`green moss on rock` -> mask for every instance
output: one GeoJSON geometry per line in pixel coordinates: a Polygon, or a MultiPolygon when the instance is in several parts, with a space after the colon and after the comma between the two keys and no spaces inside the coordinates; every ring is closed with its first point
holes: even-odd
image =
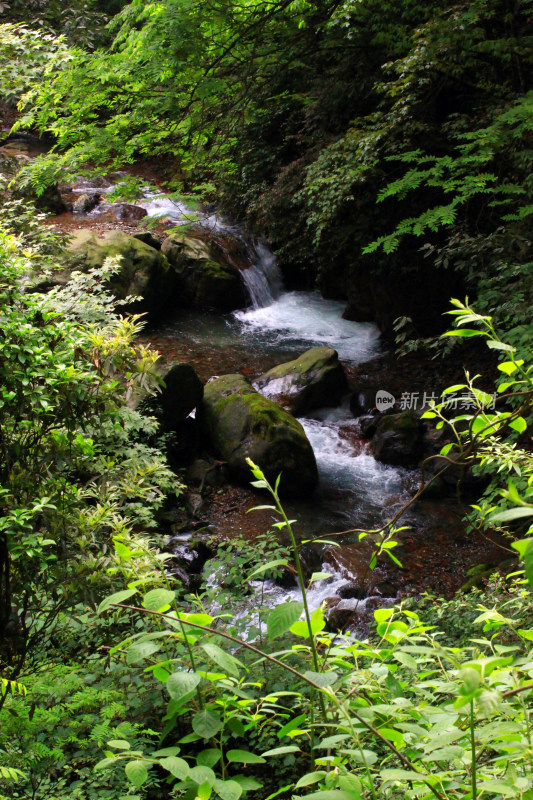
{"type": "Polygon", "coordinates": [[[334,349],[323,346],[309,349],[296,359],[277,366],[260,376],[256,383],[257,388],[269,397],[274,399],[294,414],[302,414],[317,408],[337,406],[347,389],[347,382],[343,368],[334,349]]]}
{"type": "Polygon", "coordinates": [[[281,490],[286,495],[300,496],[305,495],[314,489],[318,480],[317,466],[312,448],[300,423],[286,411],[271,400],[262,396],[240,375],[226,375],[209,382],[205,388],[202,409],[202,422],[218,455],[228,462],[229,469],[235,479],[247,483],[251,480],[251,474],[245,458],[250,458],[262,468],[269,479],[273,481],[282,473],[281,490]]]}

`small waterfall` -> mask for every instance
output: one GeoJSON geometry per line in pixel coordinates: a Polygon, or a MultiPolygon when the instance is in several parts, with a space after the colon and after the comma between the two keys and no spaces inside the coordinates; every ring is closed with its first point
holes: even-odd
{"type": "Polygon", "coordinates": [[[184,203],[158,193],[147,193],[143,201],[137,204],[147,210],[149,216],[164,216],[176,224],[187,224],[191,222],[204,229],[210,231],[213,237],[219,237],[218,244],[230,263],[234,263],[241,271],[242,277],[250,298],[253,309],[263,308],[272,304],[283,292],[283,282],[276,258],[263,241],[259,240],[252,242],[247,239],[239,226],[228,223],[216,213],[203,213],[192,210],[184,203]],[[242,252],[251,266],[242,269],[242,252]],[[232,239],[237,245],[235,254],[229,244],[232,239]],[[241,253],[239,258],[239,248],[241,253]]]}
{"type": "Polygon", "coordinates": [[[259,241],[249,247],[251,266],[241,272],[246,287],[254,309],[264,308],[271,305],[281,294],[283,290],[283,282],[281,273],[275,256],[263,242],[259,241]]]}

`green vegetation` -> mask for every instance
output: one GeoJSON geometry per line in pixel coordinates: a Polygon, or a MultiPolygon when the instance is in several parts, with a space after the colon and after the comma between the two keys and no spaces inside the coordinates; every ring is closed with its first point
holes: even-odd
{"type": "MultiPolygon", "coordinates": [[[[0,795],[10,800],[533,800],[533,460],[530,452],[533,359],[531,354],[532,245],[533,0],[0,0],[0,107],[21,112],[14,128],[51,137],[52,150],[0,180],[0,795]],[[426,465],[424,489],[446,468],[486,475],[486,491],[468,511],[468,524],[482,531],[499,531],[518,560],[509,576],[449,601],[413,599],[396,608],[378,608],[368,639],[327,632],[323,608],[310,608],[301,552],[277,490],[252,463],[255,487],[271,494],[268,508],[280,521],[251,545],[241,540],[220,547],[213,569],[225,575],[224,591],[204,585],[198,594],[188,593],[160,549],[161,518],[184,487],[166,463],[157,421],[143,410],[158,389],[157,354],[138,343],[141,317],[123,314],[110,289],[121,265],[111,259],[50,289],[55,268],[64,266],[65,237],[43,224],[45,218],[19,197],[28,188],[41,196],[51,185],[99,168],[109,171],[152,157],[164,165],[166,186],[182,196],[216,202],[255,232],[266,233],[294,285],[312,285],[347,301],[349,318],[376,319],[387,333],[398,332],[403,351],[453,355],[467,363],[470,343],[486,343],[493,355],[493,375],[467,375],[424,414],[451,439],[426,465]],[[300,598],[229,617],[226,606],[250,592],[250,582],[296,575],[300,598]],[[445,396],[467,390],[473,399],[472,411],[452,417],[445,396]],[[455,328],[437,339],[451,294],[455,328]]],[[[378,529],[357,532],[373,542],[369,571],[394,550],[402,513],[378,529]]],[[[135,181],[127,180],[126,193],[135,196],[135,181]]]]}

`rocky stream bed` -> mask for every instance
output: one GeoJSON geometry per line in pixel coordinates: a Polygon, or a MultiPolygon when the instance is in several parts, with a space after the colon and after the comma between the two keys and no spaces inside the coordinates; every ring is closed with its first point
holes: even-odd
{"type": "MultiPolygon", "coordinates": [[[[158,349],[167,386],[153,406],[169,436],[169,460],[187,486],[185,504],[167,509],[164,526],[174,558],[171,566],[191,592],[198,590],[209,577],[217,540],[238,539],[252,543],[273,524],[272,511],[246,512],[266,499],[250,487],[246,456],[258,462],[272,480],[281,471],[285,507],[301,540],[332,539],[339,545],[317,541],[301,548],[306,572],[327,571],[331,577],[315,582],[311,591],[311,605],[325,604],[331,629],[359,626],[377,605],[426,591],[450,595],[467,582],[469,570],[476,565],[495,566],[508,556],[499,539],[466,532],[463,516],[481,486],[471,474],[459,485],[457,471],[440,480],[404,513],[394,552],[402,567],[382,555],[375,570],[368,569],[375,539],[361,536],[353,529],[376,529],[392,519],[417,491],[422,460],[438,453],[445,439],[420,417],[424,400],[461,379],[461,367],[449,362],[437,370],[426,355],[396,360],[384,345],[375,325],[343,319],[344,305],[308,291],[284,291],[282,276],[266,243],[250,237],[212,212],[197,212],[164,194],[153,179],[136,203],[111,203],[107,196],[125,176],[116,174],[56,187],[48,199],[49,223],[72,235],[68,262],[52,281],[67,281],[71,270],[100,266],[107,256],[121,256],[122,268],[111,284],[117,296],[141,295],[129,309],[146,313],[149,323],[141,339],[158,349]],[[375,407],[378,390],[394,397],[387,410],[375,407]]],[[[38,152],[40,144],[25,139],[0,146],[0,165],[5,173],[38,152]]],[[[258,592],[276,602],[297,592],[289,569],[279,580],[250,584],[251,607],[258,592]]]]}

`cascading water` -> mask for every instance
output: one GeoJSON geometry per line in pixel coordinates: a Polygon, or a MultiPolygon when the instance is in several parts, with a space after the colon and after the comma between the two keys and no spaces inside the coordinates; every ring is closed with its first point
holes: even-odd
{"type": "MultiPolygon", "coordinates": [[[[343,303],[325,299],[315,292],[303,291],[286,292],[275,256],[262,240],[249,241],[238,226],[231,225],[215,213],[197,214],[183,204],[165,196],[149,194],[141,203],[151,217],[166,214],[174,224],[189,222],[194,217],[198,226],[209,231],[219,244],[228,236],[238,242],[250,266],[240,271],[250,296],[251,306],[221,319],[220,315],[182,315],[176,328],[171,325],[165,332],[189,343],[189,348],[215,352],[216,373],[243,371],[253,377],[272,365],[294,358],[310,347],[324,345],[334,347],[345,364],[354,365],[368,360],[379,353],[379,333],[375,325],[342,319],[343,303]]],[[[304,523],[309,532],[324,534],[326,526],[377,526],[405,499],[406,471],[377,463],[358,437],[358,424],[346,405],[337,409],[327,409],[301,421],[315,452],[320,476],[319,503],[322,512],[317,515],[316,503],[310,514],[306,508],[299,508],[299,517],[310,517],[304,523]]]]}
{"type": "Polygon", "coordinates": [[[253,308],[258,309],[270,306],[281,296],[283,289],[283,280],[275,256],[262,241],[258,241],[249,247],[250,266],[241,272],[243,280],[248,291],[253,308]]]}

